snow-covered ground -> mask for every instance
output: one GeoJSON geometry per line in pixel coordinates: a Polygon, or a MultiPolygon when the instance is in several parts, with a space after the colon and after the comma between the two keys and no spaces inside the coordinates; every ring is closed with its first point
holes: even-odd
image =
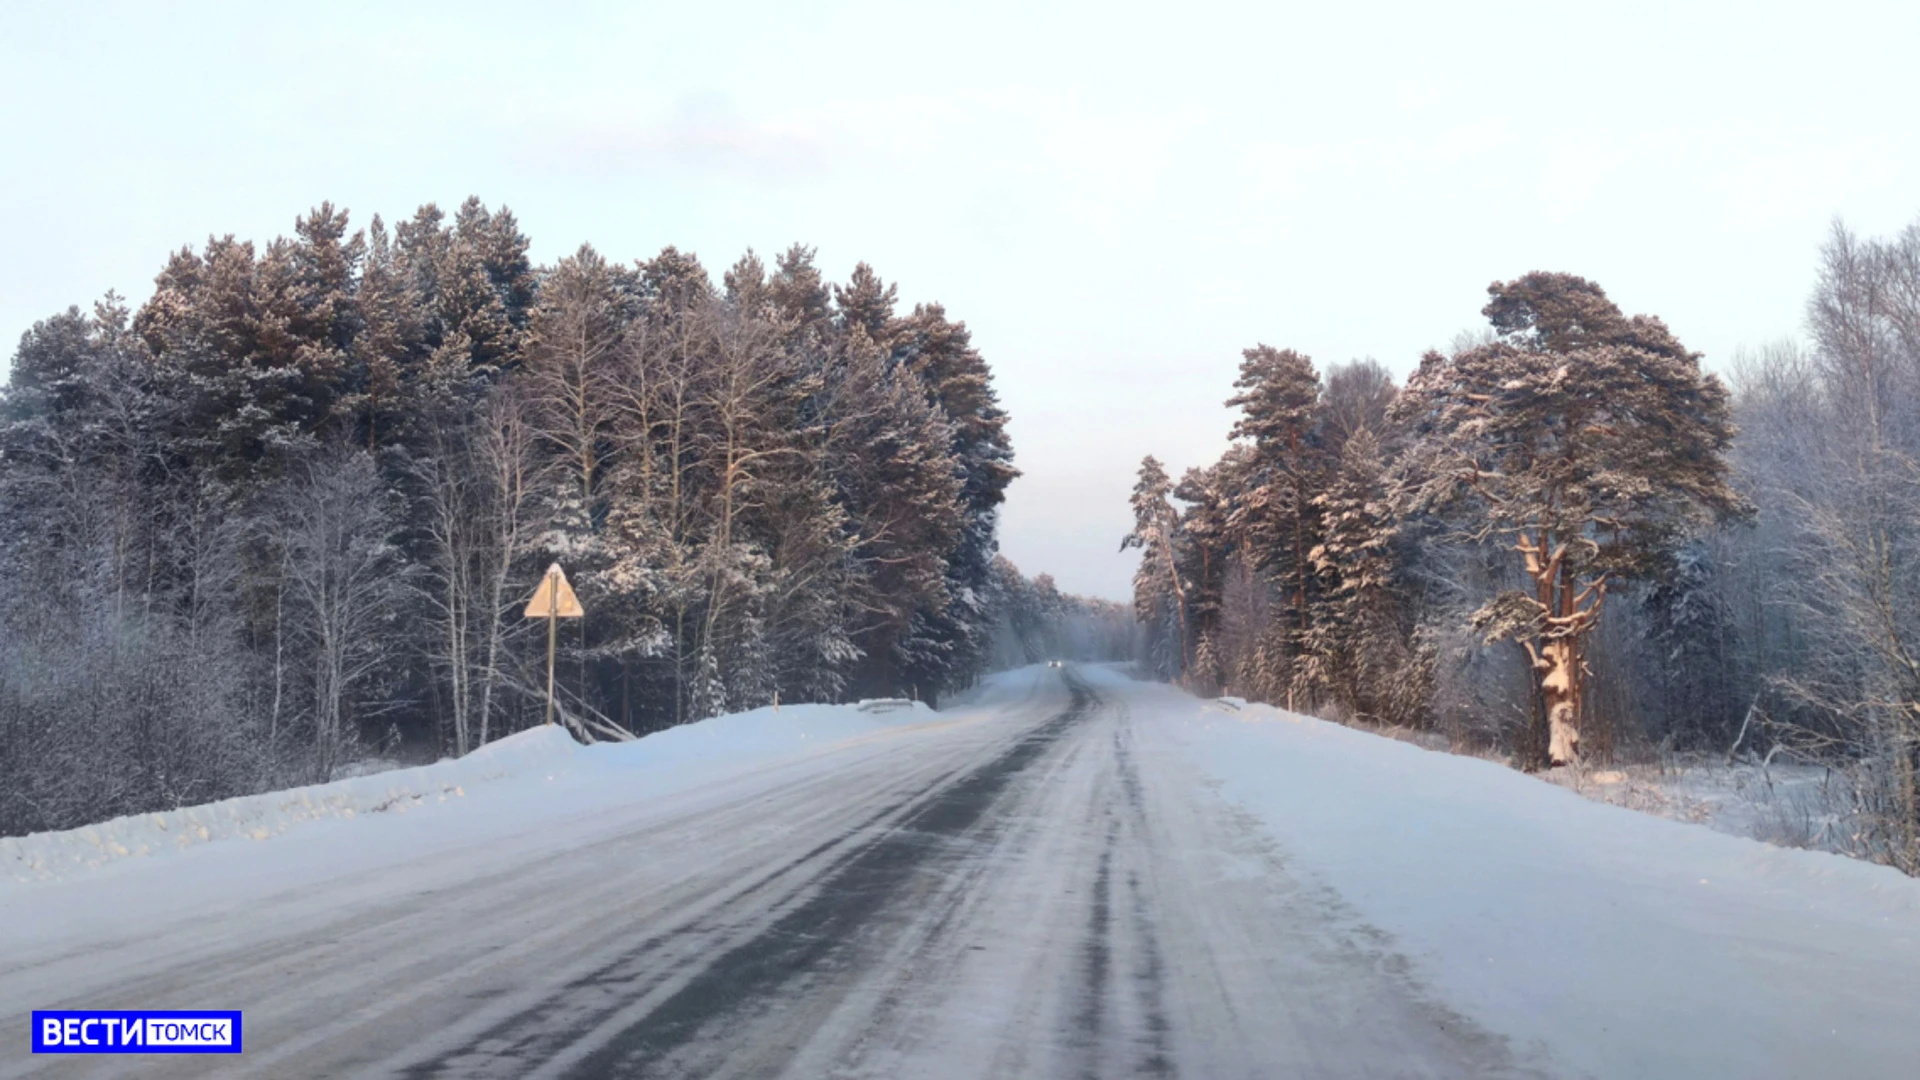
{"type": "Polygon", "coordinates": [[[164,955],[190,955],[193,942],[268,940],[398,896],[573,850],[630,827],[634,818],[675,812],[693,815],[771,784],[824,773],[941,731],[951,723],[918,703],[907,709],[863,710],[856,706],[790,705],[713,718],[625,743],[581,746],[557,726],[531,729],[497,741],[461,759],[154,814],[121,818],[74,830],[0,839],[0,1015],[40,1007],[67,988],[102,982],[145,953],[133,942],[170,938],[180,946],[164,955]]]}
{"type": "MultiPolygon", "coordinates": [[[[556,731],[527,732],[461,760],[0,844],[0,1017],[51,1007],[244,1008],[249,1051],[217,1067],[251,1075],[1327,1076],[1912,1077],[1920,1045],[1920,882],[1839,856],[1783,849],[1594,802],[1503,768],[1243,702],[1205,702],[1103,667],[1007,672],[944,712],[801,706],[723,717],[618,746],[578,747],[556,731]]],[[[0,1074],[113,1074],[117,1059],[36,1059],[0,1042],[0,1074]]],[[[209,1059],[146,1060],[155,1075],[204,1075],[209,1059]]]]}
{"type": "Polygon", "coordinates": [[[559,726],[532,728],[492,743],[460,759],[411,768],[385,768],[340,780],[152,814],[124,817],[72,830],[0,839],[0,875],[22,881],[55,879],[123,860],[161,856],[222,841],[265,841],[317,822],[380,814],[400,815],[475,795],[485,806],[481,813],[529,821],[545,813],[573,814],[606,796],[624,800],[639,794],[664,795],[715,777],[782,760],[816,755],[850,739],[935,719],[925,704],[890,699],[850,706],[792,705],[723,716],[658,733],[633,743],[581,746],[559,726]],[[565,796],[554,800],[545,784],[561,783],[565,796]]]}
{"type": "Polygon", "coordinates": [[[1260,705],[1192,707],[1173,689],[1141,688],[1172,725],[1167,737],[1220,779],[1220,793],[1260,818],[1294,867],[1322,880],[1371,925],[1391,936],[1419,973],[1451,1004],[1575,1073],[1606,1077],[1908,1077],[1920,1075],[1920,882],[1892,870],[1825,853],[1785,849],[1588,800],[1484,760],[1440,753],[1260,705]]]}
{"type": "Polygon", "coordinates": [[[1853,820],[1848,778],[1826,767],[1790,762],[1757,763],[1741,760],[1730,764],[1706,755],[1693,755],[1658,764],[1636,764],[1579,773],[1559,768],[1549,775],[1554,782],[1596,800],[1681,821],[1703,824],[1717,831],[1787,846],[1854,855],[1852,836],[1860,827],[1853,820]]]}

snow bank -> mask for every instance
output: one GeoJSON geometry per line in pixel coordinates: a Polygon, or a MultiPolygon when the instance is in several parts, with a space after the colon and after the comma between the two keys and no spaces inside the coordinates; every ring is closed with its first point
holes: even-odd
{"type": "Polygon", "coordinates": [[[877,699],[863,699],[857,703],[856,708],[863,712],[887,712],[911,708],[915,702],[905,698],[879,698],[877,699]]]}
{"type": "Polygon", "coordinates": [[[267,840],[317,820],[399,814],[479,793],[503,780],[551,780],[563,774],[576,794],[624,799],[676,789],[717,774],[819,752],[852,738],[935,718],[924,704],[904,701],[901,706],[871,712],[858,706],[801,705],[726,715],[656,733],[630,743],[581,746],[559,726],[535,728],[500,739],[461,758],[163,812],[118,818],[73,830],[0,838],[0,878],[28,881],[63,878],[125,859],[157,855],[229,840],[267,840]]]}
{"type": "Polygon", "coordinates": [[[1766,766],[1744,761],[1730,764],[1705,755],[1662,765],[1631,765],[1582,778],[1569,770],[1554,770],[1548,779],[1590,799],[1678,820],[1703,824],[1717,831],[1792,847],[1846,854],[1853,846],[1851,838],[1861,827],[1847,777],[1818,765],[1776,762],[1766,766]]]}
{"type": "Polygon", "coordinates": [[[728,766],[821,751],[849,739],[935,718],[934,712],[922,703],[910,703],[909,709],[867,712],[858,705],[787,705],[722,716],[652,734],[630,743],[608,743],[587,748],[589,763],[610,768],[690,769],[728,766]]]}
{"type": "Polygon", "coordinates": [[[1187,754],[1278,841],[1290,869],[1333,888],[1366,924],[1390,934],[1424,980],[1454,1007],[1582,1075],[1609,1077],[1912,1077],[1920,1036],[1920,882],[1889,869],[1823,853],[1779,848],[1594,802],[1488,761],[1440,753],[1257,704],[1229,712],[1167,688],[1135,688],[1136,700],[1159,702],[1139,727],[1187,754]]]}
{"type": "Polygon", "coordinates": [[[383,813],[403,813],[426,803],[464,797],[468,789],[514,773],[553,765],[582,749],[558,726],[538,728],[509,736],[460,759],[232,799],[170,811],[117,818],[78,829],[0,838],[0,872],[19,880],[59,877],[78,869],[101,866],[114,861],[231,839],[265,840],[307,821],[383,813]]]}

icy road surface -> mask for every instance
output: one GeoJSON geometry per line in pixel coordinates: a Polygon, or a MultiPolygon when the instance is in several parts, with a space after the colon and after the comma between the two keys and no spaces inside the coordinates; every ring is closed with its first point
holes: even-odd
{"type": "MultiPolygon", "coordinates": [[[[558,770],[417,815],[320,822],[255,845],[242,839],[32,882],[0,883],[0,1074],[313,1077],[1097,1077],[1910,1076],[1920,1030],[1920,891],[1897,875],[1596,806],[1524,776],[1259,708],[1203,702],[1100,669],[1035,669],[997,678],[981,701],[667,790],[616,769],[558,770]],[[242,1057],[29,1057],[29,1009],[74,1008],[243,1008],[247,1051],[242,1057]],[[1704,867],[1731,895],[1692,885],[1704,867]],[[1642,853],[1640,870],[1614,863],[1623,851],[1642,853]]],[[[612,751],[646,758],[646,741],[612,751]]]]}

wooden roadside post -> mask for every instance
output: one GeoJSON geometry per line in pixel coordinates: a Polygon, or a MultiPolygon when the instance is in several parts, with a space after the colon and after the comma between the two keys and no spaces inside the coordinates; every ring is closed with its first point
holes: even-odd
{"type": "Polygon", "coordinates": [[[584,611],[558,562],[551,564],[523,614],[528,618],[546,618],[549,624],[546,725],[554,723],[555,701],[555,660],[557,641],[557,623],[559,618],[584,618],[584,611]]]}

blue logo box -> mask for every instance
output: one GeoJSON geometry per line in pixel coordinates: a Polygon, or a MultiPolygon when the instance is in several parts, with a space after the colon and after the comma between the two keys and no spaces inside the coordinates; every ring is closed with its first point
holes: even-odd
{"type": "Polygon", "coordinates": [[[242,1015],[240,1010],[35,1010],[32,1014],[32,1052],[36,1054],[90,1054],[219,1053],[240,1054],[242,1050],[242,1015]]]}

